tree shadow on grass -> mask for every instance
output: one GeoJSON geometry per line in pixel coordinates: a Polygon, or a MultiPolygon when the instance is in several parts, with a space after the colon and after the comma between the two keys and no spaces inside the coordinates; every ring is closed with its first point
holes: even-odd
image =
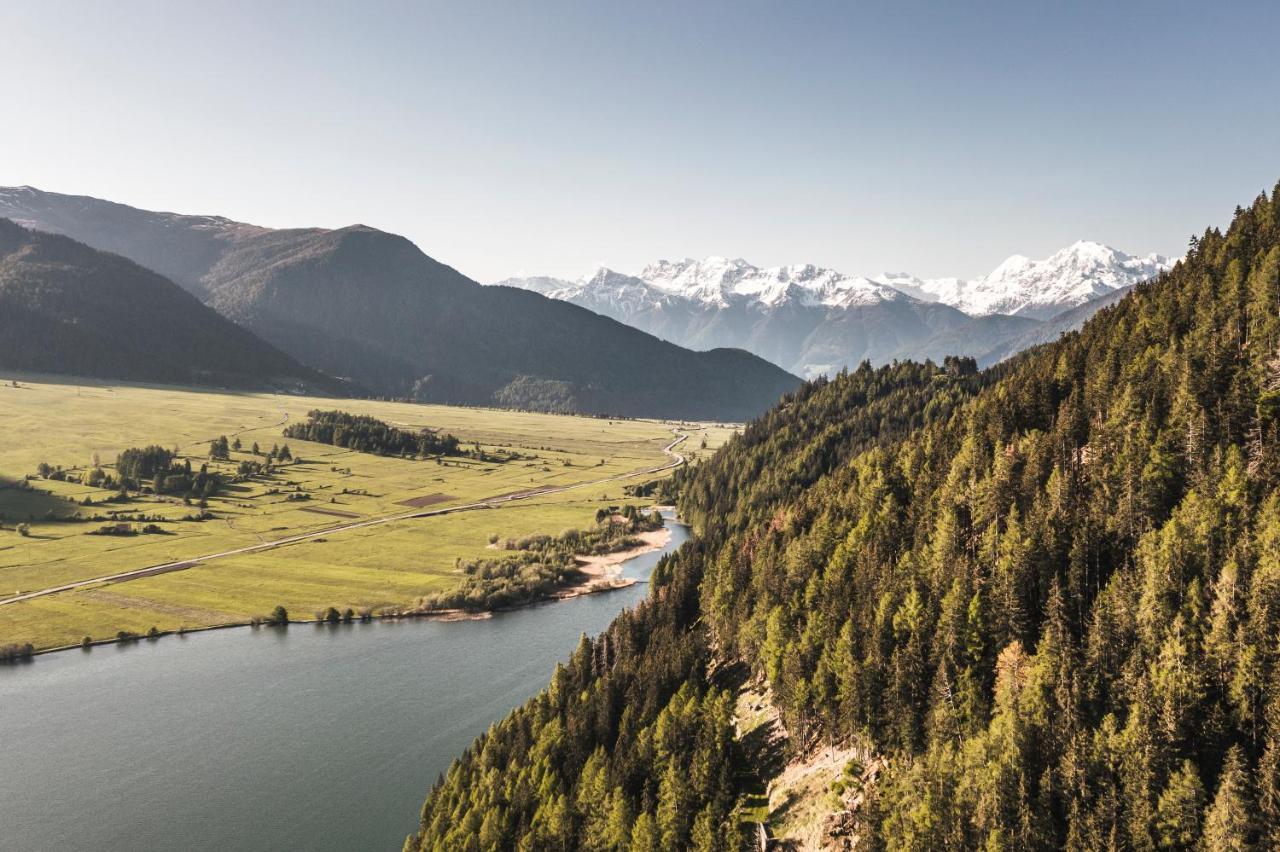
{"type": "Polygon", "coordinates": [[[78,505],[66,499],[50,493],[37,480],[26,485],[23,480],[7,476],[0,476],[0,514],[4,514],[0,521],[8,528],[12,528],[16,523],[44,521],[52,516],[59,519],[75,515],[79,509],[78,505]]]}

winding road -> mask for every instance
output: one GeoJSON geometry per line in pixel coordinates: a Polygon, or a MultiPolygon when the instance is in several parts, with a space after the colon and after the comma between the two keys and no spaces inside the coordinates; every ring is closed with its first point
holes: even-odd
{"type": "Polygon", "coordinates": [[[185,569],[217,559],[261,552],[337,533],[401,521],[481,509],[493,509],[512,502],[668,471],[686,463],[685,457],[674,451],[676,447],[688,438],[688,434],[674,428],[677,437],[661,450],[672,459],[663,465],[598,479],[560,486],[552,486],[487,498],[478,501],[451,507],[402,513],[338,525],[230,550],[79,581],[0,599],[0,606],[16,603],[61,592],[103,584],[111,584],[185,569]]]}

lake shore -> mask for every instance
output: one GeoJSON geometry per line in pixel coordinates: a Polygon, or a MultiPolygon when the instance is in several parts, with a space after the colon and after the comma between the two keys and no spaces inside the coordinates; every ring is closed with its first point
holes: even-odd
{"type": "MultiPolygon", "coordinates": [[[[483,611],[470,611],[458,609],[427,611],[408,609],[403,611],[373,615],[368,621],[391,621],[409,619],[424,619],[444,622],[481,620],[491,618],[494,614],[524,609],[539,603],[572,599],[580,596],[624,589],[636,584],[637,580],[620,577],[623,564],[639,556],[661,550],[669,544],[673,534],[669,526],[635,535],[644,543],[635,547],[603,555],[575,557],[578,569],[585,579],[565,586],[545,597],[515,606],[483,611]]],[[[251,619],[170,631],[162,631],[154,636],[143,634],[128,639],[108,638],[93,641],[87,646],[75,644],[36,650],[30,658],[9,664],[20,665],[42,655],[103,646],[154,641],[166,636],[184,636],[190,634],[244,627],[276,627],[280,625],[255,624],[251,619]]],[[[290,619],[288,624],[323,626],[327,623],[319,619],[290,619]]]]}

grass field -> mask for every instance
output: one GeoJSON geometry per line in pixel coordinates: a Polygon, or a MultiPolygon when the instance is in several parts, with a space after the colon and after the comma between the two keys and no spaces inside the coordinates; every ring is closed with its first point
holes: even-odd
{"type": "MultiPolygon", "coordinates": [[[[382,402],[19,379],[17,387],[5,379],[0,389],[0,598],[167,562],[190,559],[349,523],[410,513],[417,507],[446,508],[513,492],[595,481],[660,465],[676,424],[382,402]],[[122,504],[102,502],[114,493],[76,483],[35,479],[30,490],[11,487],[45,463],[77,475],[90,469],[96,456],[106,470],[124,448],[154,444],[176,449],[196,467],[206,462],[209,441],[222,435],[266,448],[287,442],[300,462],[279,468],[272,476],[228,486],[208,502],[212,520],[182,521],[196,510],[176,498],[147,496],[122,504]],[[451,432],[468,445],[519,452],[520,461],[490,464],[457,457],[436,461],[382,457],[282,437],[282,429],[314,408],[335,408],[373,416],[409,430],[426,427],[451,432]],[[160,516],[164,535],[86,536],[102,522],[54,520],[118,510],[160,516]],[[27,523],[29,536],[18,535],[17,522],[27,523]]],[[[54,594],[0,607],[0,644],[32,642],[40,649],[113,636],[119,631],[172,630],[246,621],[281,604],[299,618],[329,607],[398,608],[458,582],[455,560],[484,555],[489,535],[514,536],[588,526],[600,504],[622,502],[626,481],[615,481],[486,509],[399,521],[330,534],[271,550],[218,559],[181,571],[54,594]]],[[[689,424],[683,454],[710,452],[733,432],[729,426],[689,424]]],[[[242,451],[223,470],[254,457],[242,451]]]]}

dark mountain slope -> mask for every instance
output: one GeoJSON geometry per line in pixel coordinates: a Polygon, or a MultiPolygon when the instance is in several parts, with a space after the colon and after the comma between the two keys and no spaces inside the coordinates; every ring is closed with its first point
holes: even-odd
{"type": "Polygon", "coordinates": [[[420,832],[406,848],[443,849],[468,827],[505,845],[629,848],[709,848],[740,829],[720,778],[745,744],[717,748],[727,724],[717,710],[725,665],[739,661],[767,683],[795,744],[853,743],[886,757],[878,776],[855,769],[842,786],[820,792],[832,846],[880,849],[1259,849],[1280,847],[1280,395],[1280,186],[1237,216],[1228,231],[1208,230],[1173,271],[1136,290],[1074,332],[983,373],[905,366],[859,371],[805,387],[686,477],[680,508],[701,534],[657,574],[648,604],[578,650],[549,690],[478,740],[427,798],[420,832]]]}
{"type": "Polygon", "coordinates": [[[0,214],[28,227],[69,236],[92,247],[124,256],[176,282],[202,299],[207,295],[202,280],[231,247],[265,238],[272,230],[213,216],[188,216],[172,213],[147,211],[96,198],[45,192],[26,186],[0,189],[0,214]]]}
{"type": "Polygon", "coordinates": [[[346,385],[309,369],[213,311],[168,280],[121,257],[92,249],[63,236],[30,231],[6,219],[0,219],[0,366],[14,370],[144,381],[252,388],[281,388],[343,393],[346,385]]]}
{"type": "Polygon", "coordinates": [[[335,230],[269,230],[217,218],[146,212],[102,201],[20,188],[0,191],[0,212],[101,245],[169,275],[210,305],[302,361],[331,373],[350,377],[381,394],[412,395],[423,401],[487,404],[626,415],[738,420],[755,416],[797,385],[799,380],[759,358],[735,349],[696,354],[575,306],[509,287],[486,288],[427,256],[404,238],[359,225],[335,230]]]}

